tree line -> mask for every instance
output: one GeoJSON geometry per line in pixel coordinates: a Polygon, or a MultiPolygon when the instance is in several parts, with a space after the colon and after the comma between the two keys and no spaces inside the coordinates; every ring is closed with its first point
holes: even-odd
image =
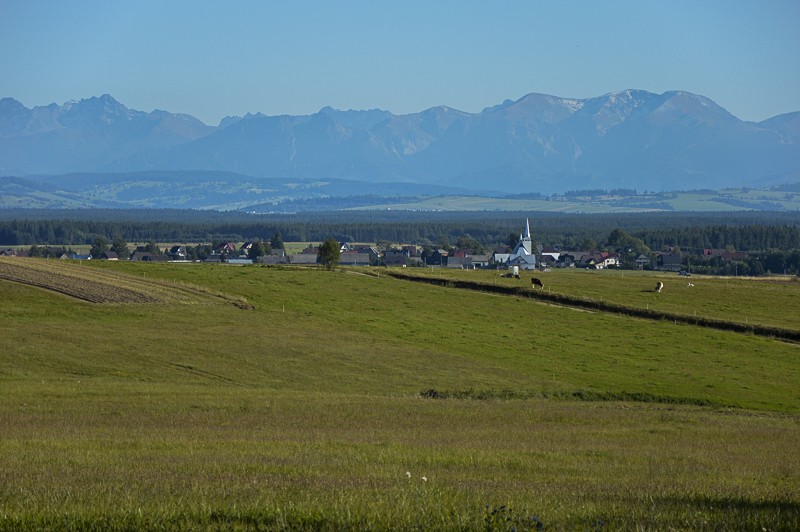
{"type": "Polygon", "coordinates": [[[0,246],[54,246],[93,245],[100,237],[108,242],[170,242],[191,244],[201,257],[206,252],[208,243],[231,241],[269,242],[278,234],[283,241],[321,242],[331,239],[341,242],[368,242],[407,243],[429,248],[469,248],[475,253],[489,253],[513,247],[529,218],[535,243],[563,250],[599,250],[620,251],[629,258],[636,254],[678,249],[688,266],[717,273],[733,268],[735,273],[796,272],[800,269],[795,251],[800,250],[800,213],[656,213],[580,215],[576,214],[500,212],[439,213],[398,211],[334,212],[273,216],[211,211],[161,210],[88,210],[84,211],[0,211],[0,246]],[[722,249],[747,252],[753,263],[725,264],[702,254],[704,249],[722,249]]]}

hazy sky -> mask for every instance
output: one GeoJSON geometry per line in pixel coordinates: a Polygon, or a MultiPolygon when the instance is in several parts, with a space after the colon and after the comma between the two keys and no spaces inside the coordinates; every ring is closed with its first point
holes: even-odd
{"type": "Polygon", "coordinates": [[[191,114],[215,126],[223,116],[260,112],[270,115],[314,113],[327,104],[338,109],[385,109],[397,114],[417,112],[440,104],[471,112],[534,92],[582,99],[632,87],[658,93],[678,89],[706,95],[741,119],[759,121],[778,114],[800,110],[800,0],[475,1],[463,0],[347,1],[250,1],[210,2],[169,0],[83,1],[0,0],[0,97],[11,96],[29,107],[110,94],[130,108],[149,112],[158,109],[191,114]]]}

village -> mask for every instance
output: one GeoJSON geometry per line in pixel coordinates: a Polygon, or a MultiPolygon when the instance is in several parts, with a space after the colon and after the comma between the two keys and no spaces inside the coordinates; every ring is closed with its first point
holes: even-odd
{"type": "MultiPolygon", "coordinates": [[[[627,263],[623,260],[624,250],[561,250],[551,246],[534,245],[528,219],[514,249],[488,254],[477,254],[471,249],[447,249],[436,247],[425,247],[413,244],[377,245],[340,242],[338,265],[352,267],[421,267],[459,269],[544,270],[555,268],[575,268],[601,270],[618,268],[669,271],[688,273],[682,255],[671,250],[629,257],[627,263]]],[[[162,249],[156,244],[137,245],[134,250],[126,253],[127,243],[109,246],[107,242],[95,243],[89,253],[79,253],[62,247],[38,246],[0,249],[0,256],[41,257],[69,260],[125,260],[146,262],[209,263],[232,265],[246,265],[250,264],[307,266],[320,264],[319,245],[310,244],[295,253],[287,253],[283,242],[276,242],[246,241],[237,246],[236,242],[226,241],[213,244],[202,244],[195,246],[184,244],[168,245],[162,249]]],[[[705,249],[702,256],[732,263],[748,259],[747,253],[711,249],[705,249]]]]}

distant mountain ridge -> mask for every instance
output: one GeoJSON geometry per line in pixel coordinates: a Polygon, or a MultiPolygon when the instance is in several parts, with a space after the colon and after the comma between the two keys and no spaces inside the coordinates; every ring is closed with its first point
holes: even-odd
{"type": "Polygon", "coordinates": [[[397,182],[427,184],[476,190],[559,192],[572,189],[629,187],[641,190],[683,190],[692,188],[757,187],[800,181],[800,112],[788,113],[757,123],[742,121],[706,97],[682,91],[671,91],[660,94],[630,89],[584,100],[532,93],[471,114],[444,106],[399,116],[383,110],[343,111],[327,107],[310,116],[267,116],[260,113],[224,118],[218,126],[209,126],[190,116],[158,111],[147,113],[127,108],[109,95],[29,109],[12,98],[0,98],[0,176],[23,176],[82,172],[201,171],[233,172],[264,178],[315,179],[343,179],[376,183],[397,182]]]}

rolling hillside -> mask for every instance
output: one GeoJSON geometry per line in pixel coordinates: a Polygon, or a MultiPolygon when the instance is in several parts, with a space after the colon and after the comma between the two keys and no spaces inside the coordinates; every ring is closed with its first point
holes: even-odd
{"type": "MultiPolygon", "coordinates": [[[[795,451],[800,403],[795,344],[755,336],[555,306],[527,299],[390,279],[372,271],[101,262],[77,265],[85,280],[117,278],[144,289],[190,286],[247,300],[247,308],[226,304],[188,304],[178,301],[92,304],[9,280],[0,280],[0,450],[5,466],[0,474],[0,529],[79,528],[102,522],[105,529],[156,528],[374,529],[403,528],[516,529],[609,527],[616,528],[702,527],[791,529],[800,524],[800,462],[795,451]]],[[[653,276],[553,274],[545,285],[594,298],[642,288],[641,297],[649,297],[653,276]]],[[[795,282],[773,293],[765,283],[747,284],[748,302],[770,299],[774,307],[791,308],[800,288],[795,282]]],[[[663,294],[674,308],[711,312],[701,305],[711,292],[682,291],[670,284],[663,294]]],[[[746,317],[745,298],[721,299],[731,320],[746,317]]],[[[724,280],[697,278],[696,284],[723,287],[724,280]]]]}

